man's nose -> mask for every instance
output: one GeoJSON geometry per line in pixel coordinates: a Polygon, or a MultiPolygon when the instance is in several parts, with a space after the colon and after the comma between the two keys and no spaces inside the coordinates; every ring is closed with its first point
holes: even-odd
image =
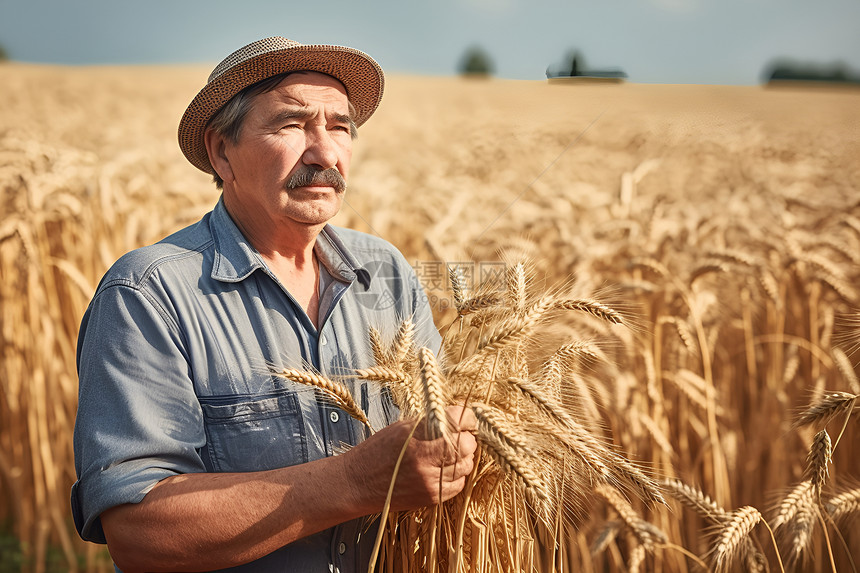
{"type": "Polygon", "coordinates": [[[338,157],[336,143],[325,128],[311,130],[307,135],[305,151],[302,158],[304,163],[308,165],[315,165],[323,169],[335,168],[338,162],[338,157]]]}

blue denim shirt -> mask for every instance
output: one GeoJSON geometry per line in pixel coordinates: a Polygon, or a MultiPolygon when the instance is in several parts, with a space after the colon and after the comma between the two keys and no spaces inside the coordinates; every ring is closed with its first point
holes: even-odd
{"type": "MultiPolygon", "coordinates": [[[[242,472],[279,468],[334,455],[343,444],[354,445],[366,437],[365,428],[341,410],[318,399],[311,388],[272,376],[271,369],[311,366],[329,376],[341,376],[373,364],[368,329],[376,326],[389,341],[404,317],[416,322],[416,344],[438,351],[440,342],[425,295],[405,258],[384,240],[354,231],[326,226],[313,247],[321,265],[319,331],[248,243],[220,203],[197,223],[153,245],[131,252],[120,259],[103,278],[82,321],[78,344],[79,404],[74,437],[77,480],[72,489],[72,509],[78,531],[85,540],[105,542],[99,514],[115,505],[139,502],[158,481],[174,475],[193,472],[242,472]]],[[[235,571],[335,571],[344,573],[365,569],[376,530],[358,519],[303,539],[235,571]]],[[[398,412],[377,385],[346,377],[345,381],[359,401],[375,429],[394,421],[398,412]]]]}

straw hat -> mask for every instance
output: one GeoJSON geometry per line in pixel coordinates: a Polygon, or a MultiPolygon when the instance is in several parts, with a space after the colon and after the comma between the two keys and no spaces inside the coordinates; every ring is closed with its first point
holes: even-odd
{"type": "Polygon", "coordinates": [[[371,57],[361,51],[346,47],[312,44],[306,45],[281,37],[270,37],[252,43],[232,53],[213,70],[206,85],[196,96],[186,110],[180,122],[178,131],[179,145],[188,160],[196,167],[207,173],[214,173],[209,161],[204,142],[205,127],[213,115],[241,90],[264,79],[289,71],[316,71],[335,77],[344,85],[349,99],[356,111],[355,123],[359,127],[371,116],[380,103],[384,86],[384,77],[382,69],[371,57]]]}

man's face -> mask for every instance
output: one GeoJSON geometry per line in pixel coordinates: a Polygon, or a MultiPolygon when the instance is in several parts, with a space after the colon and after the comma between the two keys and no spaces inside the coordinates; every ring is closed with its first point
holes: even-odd
{"type": "Polygon", "coordinates": [[[341,207],[352,151],[352,140],[348,101],[343,84],[330,76],[314,72],[299,72],[288,75],[274,90],[256,96],[244,121],[237,144],[227,143],[225,149],[232,173],[232,179],[225,179],[224,194],[228,209],[243,229],[253,230],[255,235],[281,225],[313,225],[325,223],[335,215],[341,207]]]}

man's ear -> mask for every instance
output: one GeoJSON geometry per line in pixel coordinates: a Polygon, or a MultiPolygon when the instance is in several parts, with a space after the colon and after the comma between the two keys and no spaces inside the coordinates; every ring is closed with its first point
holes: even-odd
{"type": "Polygon", "coordinates": [[[209,160],[215,171],[223,181],[233,181],[233,176],[232,170],[227,153],[227,147],[228,143],[225,137],[213,129],[207,129],[204,134],[204,140],[209,160]]]}

